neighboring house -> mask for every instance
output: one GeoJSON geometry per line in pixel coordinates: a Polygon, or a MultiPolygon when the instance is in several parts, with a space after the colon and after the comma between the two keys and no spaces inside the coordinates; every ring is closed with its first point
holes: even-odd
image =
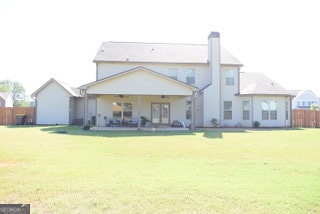
{"type": "Polygon", "coordinates": [[[292,101],[292,108],[295,109],[310,109],[312,104],[318,104],[316,105],[320,106],[320,98],[314,94],[311,90],[290,90],[290,93],[295,96],[292,101]]]}
{"type": "Polygon", "coordinates": [[[0,92],[0,107],[13,107],[13,102],[12,93],[10,92],[0,92]]]}
{"type": "Polygon", "coordinates": [[[73,88],[62,82],[52,78],[44,84],[37,90],[32,94],[32,97],[36,98],[36,124],[71,124],[82,123],[83,119],[84,107],[84,101],[79,89],[77,88],[73,88]]]}
{"type": "MultiPolygon", "coordinates": [[[[190,124],[191,128],[212,126],[211,120],[215,118],[221,126],[242,126],[251,127],[254,121],[258,121],[263,127],[284,127],[291,126],[291,96],[289,92],[268,78],[258,73],[240,73],[242,63],[220,45],[220,33],[214,31],[208,36],[208,45],[185,44],[147,43],[123,42],[103,42],[94,60],[96,64],[96,81],[84,85],[79,87],[84,96],[84,113],[83,117],[84,121],[90,120],[92,116],[96,116],[98,126],[104,126],[106,122],[104,118],[121,121],[128,121],[132,119],[138,119],[142,116],[150,120],[152,126],[169,126],[175,121],[180,121],[185,124],[190,124]],[[95,113],[89,108],[89,99],[96,99],[95,113]]],[[[39,107],[41,97],[37,96],[37,107],[39,107]]],[[[56,100],[61,96],[55,91],[56,100]]]]}

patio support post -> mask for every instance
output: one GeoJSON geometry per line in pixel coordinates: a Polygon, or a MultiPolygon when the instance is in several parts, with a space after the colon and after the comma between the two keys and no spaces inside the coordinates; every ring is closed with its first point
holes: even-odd
{"type": "Polygon", "coordinates": [[[138,130],[142,129],[141,128],[140,121],[141,123],[141,109],[140,111],[141,107],[141,95],[138,95],[138,130]]]}
{"type": "Polygon", "coordinates": [[[195,101],[196,97],[196,92],[193,92],[192,96],[191,97],[191,113],[192,111],[191,116],[191,128],[189,129],[194,130],[195,130],[196,116],[195,117],[196,113],[195,101]]]}
{"type": "Polygon", "coordinates": [[[86,91],[85,89],[83,94],[84,96],[84,113],[83,126],[89,125],[87,124],[88,120],[88,97],[86,91]]]}

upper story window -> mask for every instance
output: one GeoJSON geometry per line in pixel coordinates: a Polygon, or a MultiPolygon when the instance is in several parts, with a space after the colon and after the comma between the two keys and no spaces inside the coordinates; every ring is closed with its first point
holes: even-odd
{"type": "Polygon", "coordinates": [[[195,84],[195,69],[187,69],[186,74],[186,82],[187,84],[191,84],[191,85],[195,84]]]}
{"type": "Polygon", "coordinates": [[[178,75],[177,68],[170,68],[168,74],[169,77],[173,79],[177,79],[176,80],[178,79],[178,75]]]}
{"type": "Polygon", "coordinates": [[[227,70],[226,75],[226,85],[234,85],[235,83],[235,72],[236,74],[235,70],[227,70]]]}

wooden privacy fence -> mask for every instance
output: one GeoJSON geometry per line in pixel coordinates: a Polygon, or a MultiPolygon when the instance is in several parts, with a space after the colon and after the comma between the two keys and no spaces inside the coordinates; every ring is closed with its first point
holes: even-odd
{"type": "Polygon", "coordinates": [[[320,126],[320,111],[314,110],[305,110],[295,109],[293,110],[292,111],[292,123],[293,127],[316,128],[319,128],[320,126]]]}
{"type": "Polygon", "coordinates": [[[35,107],[0,107],[0,125],[15,125],[19,123],[17,122],[20,122],[18,117],[21,116],[25,116],[24,119],[24,123],[27,124],[34,124],[35,122],[35,107]]]}

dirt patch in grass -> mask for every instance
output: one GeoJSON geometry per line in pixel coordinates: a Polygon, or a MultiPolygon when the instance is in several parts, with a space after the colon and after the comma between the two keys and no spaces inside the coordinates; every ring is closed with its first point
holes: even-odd
{"type": "Polygon", "coordinates": [[[0,167],[2,167],[11,166],[15,164],[16,163],[11,161],[5,160],[0,160],[0,167]]]}

